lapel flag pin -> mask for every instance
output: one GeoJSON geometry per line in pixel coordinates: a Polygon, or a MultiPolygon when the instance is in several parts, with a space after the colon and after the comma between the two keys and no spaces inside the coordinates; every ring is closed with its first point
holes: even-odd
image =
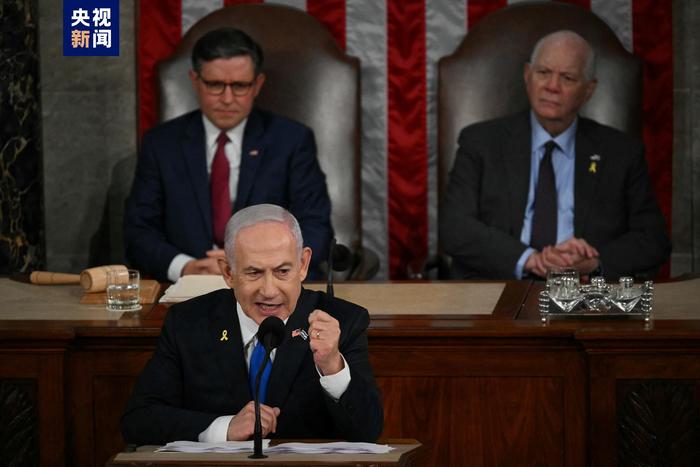
{"type": "Polygon", "coordinates": [[[253,157],[258,156],[259,152],[257,149],[254,149],[249,151],[249,155],[253,157]]]}
{"type": "Polygon", "coordinates": [[[307,340],[308,338],[308,333],[304,330],[299,328],[292,331],[291,335],[293,339],[294,338],[300,336],[303,338],[301,339],[307,340]]]}
{"type": "Polygon", "coordinates": [[[221,335],[220,341],[227,341],[228,339],[227,334],[227,330],[223,330],[222,333],[222,337],[221,335]]]}
{"type": "Polygon", "coordinates": [[[601,160],[601,156],[597,154],[594,154],[590,156],[590,160],[595,161],[599,161],[601,160]]]}

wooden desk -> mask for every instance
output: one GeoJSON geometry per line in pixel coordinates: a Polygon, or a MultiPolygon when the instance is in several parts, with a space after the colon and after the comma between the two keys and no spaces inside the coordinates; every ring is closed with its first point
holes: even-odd
{"type": "MultiPolygon", "coordinates": [[[[636,321],[554,321],[544,326],[538,319],[536,305],[538,286],[527,282],[508,283],[492,313],[479,315],[444,313],[401,315],[373,313],[369,333],[370,358],[385,402],[385,438],[415,438],[424,444],[426,460],[418,465],[619,465],[657,456],[676,464],[694,463],[700,456],[700,319],[657,319],[649,325],[636,321]]],[[[0,413],[6,426],[8,418],[29,429],[20,433],[26,442],[11,458],[37,458],[40,465],[102,465],[124,446],[119,433],[119,419],[136,377],[153,351],[167,308],[158,306],[110,320],[0,321],[0,413]]],[[[436,301],[426,294],[426,311],[436,301]]],[[[0,448],[10,446],[3,438],[0,448]]]]}
{"type": "Polygon", "coordinates": [[[418,457],[421,446],[416,440],[388,440],[381,443],[390,445],[394,450],[385,454],[357,454],[353,455],[331,454],[285,454],[269,453],[267,459],[253,460],[248,458],[249,453],[235,453],[231,454],[215,453],[164,453],[152,452],[158,447],[152,446],[141,447],[137,452],[120,453],[114,456],[108,461],[107,466],[112,467],[129,465],[135,466],[208,466],[307,466],[350,467],[370,466],[383,467],[410,467],[418,457]]]}

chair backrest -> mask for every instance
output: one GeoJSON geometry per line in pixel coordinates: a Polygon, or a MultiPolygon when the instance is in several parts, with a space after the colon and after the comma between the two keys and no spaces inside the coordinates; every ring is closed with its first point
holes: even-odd
{"type": "Polygon", "coordinates": [[[332,204],[332,223],[339,242],[354,248],[361,246],[360,156],[359,60],[348,56],[339,48],[326,28],[311,16],[300,10],[281,5],[265,4],[241,4],[218,10],[203,18],[190,28],[171,57],[158,65],[158,75],[160,96],[159,121],[167,120],[197,108],[197,101],[188,78],[191,50],[197,40],[208,31],[226,26],[235,27],[249,34],[263,49],[266,81],[255,103],[261,108],[280,114],[309,126],[315,133],[320,165],[326,175],[329,194],[332,204]]]}
{"type": "Polygon", "coordinates": [[[613,31],[596,15],[579,7],[557,2],[519,3],[499,10],[486,17],[471,30],[454,53],[441,59],[438,66],[438,155],[439,163],[438,174],[440,195],[444,193],[456,153],[459,130],[470,124],[510,114],[528,108],[528,101],[523,79],[524,64],[528,62],[535,43],[546,34],[563,29],[575,31],[589,42],[596,54],[598,84],[594,95],[581,110],[580,114],[634,135],[639,135],[641,130],[642,61],[625,50],[613,31]]]}

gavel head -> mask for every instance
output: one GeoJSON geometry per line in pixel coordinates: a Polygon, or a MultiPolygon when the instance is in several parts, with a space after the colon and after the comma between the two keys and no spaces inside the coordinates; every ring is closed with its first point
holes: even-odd
{"type": "Polygon", "coordinates": [[[127,267],[124,265],[106,265],[83,270],[80,275],[80,282],[85,292],[101,292],[106,290],[107,280],[107,273],[110,271],[121,270],[126,271],[127,267]]]}

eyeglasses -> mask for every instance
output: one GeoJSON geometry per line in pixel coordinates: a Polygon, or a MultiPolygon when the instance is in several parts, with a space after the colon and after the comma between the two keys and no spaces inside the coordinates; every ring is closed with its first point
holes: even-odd
{"type": "Polygon", "coordinates": [[[241,97],[249,94],[256,81],[254,80],[249,82],[237,81],[232,82],[216,81],[212,81],[206,80],[199,75],[197,76],[205,86],[208,93],[212,95],[220,95],[224,93],[226,88],[230,87],[234,96],[241,97]]]}

